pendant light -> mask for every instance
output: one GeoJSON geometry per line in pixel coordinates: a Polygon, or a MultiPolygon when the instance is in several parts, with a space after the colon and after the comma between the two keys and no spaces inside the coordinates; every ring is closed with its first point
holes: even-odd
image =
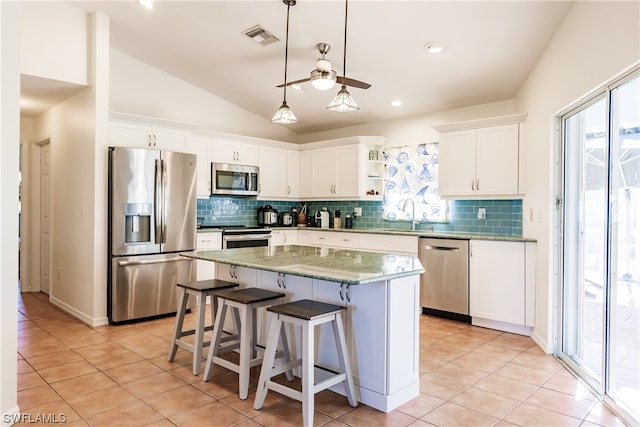
{"type": "Polygon", "coordinates": [[[346,82],[346,59],[347,37],[347,27],[348,5],[348,0],[345,0],[345,12],[344,41],[343,64],[343,70],[342,87],[326,109],[338,112],[347,112],[354,111],[359,109],[353,98],[347,90],[345,82],[346,82]]]}
{"type": "Polygon", "coordinates": [[[296,0],[283,0],[283,2],[287,7],[286,31],[285,50],[285,59],[284,82],[284,96],[282,104],[276,112],[271,121],[272,123],[285,124],[292,124],[297,122],[297,119],[292,111],[287,104],[286,100],[287,80],[288,43],[289,33],[289,19],[290,7],[296,5],[296,0]]]}

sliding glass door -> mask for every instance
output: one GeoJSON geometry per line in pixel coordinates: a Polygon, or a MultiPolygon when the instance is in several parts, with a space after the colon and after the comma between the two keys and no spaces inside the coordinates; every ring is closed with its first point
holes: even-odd
{"type": "Polygon", "coordinates": [[[640,400],[640,359],[639,354],[640,316],[640,79],[637,74],[624,80],[562,116],[562,180],[560,222],[561,262],[561,323],[559,356],[624,416],[635,423],[640,423],[640,412],[637,404],[640,400]]]}

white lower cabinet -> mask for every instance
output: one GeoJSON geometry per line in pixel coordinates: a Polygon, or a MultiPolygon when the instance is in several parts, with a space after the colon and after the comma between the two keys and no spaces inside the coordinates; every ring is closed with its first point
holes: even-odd
{"type": "MultiPolygon", "coordinates": [[[[220,230],[215,232],[201,232],[197,233],[197,237],[196,250],[220,250],[222,247],[222,234],[220,230]]],[[[196,276],[197,280],[206,280],[216,278],[216,263],[208,261],[198,260],[196,262],[196,276]]]]}
{"type": "Polygon", "coordinates": [[[360,242],[359,235],[352,233],[330,232],[314,232],[312,239],[312,245],[316,246],[342,248],[357,249],[360,247],[360,242]]]}
{"type": "Polygon", "coordinates": [[[324,231],[316,230],[300,230],[298,234],[298,244],[315,246],[356,249],[368,251],[417,255],[418,249],[418,236],[385,235],[372,233],[365,233],[334,231],[328,230],[324,231]]]}
{"type": "Polygon", "coordinates": [[[216,278],[231,282],[238,283],[239,287],[234,289],[241,289],[258,286],[258,279],[257,270],[245,267],[238,266],[234,266],[227,264],[217,264],[216,269],[216,278]]]}
{"type": "Polygon", "coordinates": [[[413,255],[417,255],[418,251],[418,236],[385,235],[370,233],[362,233],[360,236],[360,247],[363,250],[390,253],[399,253],[413,255]]]}
{"type": "Polygon", "coordinates": [[[270,246],[291,245],[298,244],[298,229],[284,230],[278,229],[276,230],[272,230],[270,242],[270,246]]]}
{"type": "Polygon", "coordinates": [[[534,264],[535,243],[524,242],[486,241],[471,240],[469,262],[470,313],[473,324],[518,333],[527,333],[529,328],[534,327],[534,264]]]}

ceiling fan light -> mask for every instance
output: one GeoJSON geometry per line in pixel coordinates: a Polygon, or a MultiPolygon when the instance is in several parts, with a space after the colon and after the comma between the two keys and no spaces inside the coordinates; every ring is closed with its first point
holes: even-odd
{"type": "Polygon", "coordinates": [[[347,90],[344,84],[341,89],[334,98],[329,105],[327,109],[338,112],[349,112],[359,110],[359,108],[353,98],[347,90]]]}
{"type": "Polygon", "coordinates": [[[293,112],[284,100],[282,104],[278,109],[271,120],[272,123],[283,124],[293,124],[297,122],[297,119],[293,112]]]}
{"type": "Polygon", "coordinates": [[[328,90],[334,87],[337,79],[335,71],[328,72],[322,72],[318,70],[312,70],[311,73],[311,82],[314,87],[319,90],[328,90]]]}

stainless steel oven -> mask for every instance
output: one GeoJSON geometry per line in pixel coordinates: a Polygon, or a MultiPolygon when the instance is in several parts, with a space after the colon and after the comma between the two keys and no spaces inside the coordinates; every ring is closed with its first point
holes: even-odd
{"type": "Polygon", "coordinates": [[[271,229],[266,229],[256,228],[254,229],[241,228],[237,229],[223,229],[222,237],[223,243],[223,249],[227,249],[249,247],[256,247],[269,246],[271,237],[271,229]]]}

